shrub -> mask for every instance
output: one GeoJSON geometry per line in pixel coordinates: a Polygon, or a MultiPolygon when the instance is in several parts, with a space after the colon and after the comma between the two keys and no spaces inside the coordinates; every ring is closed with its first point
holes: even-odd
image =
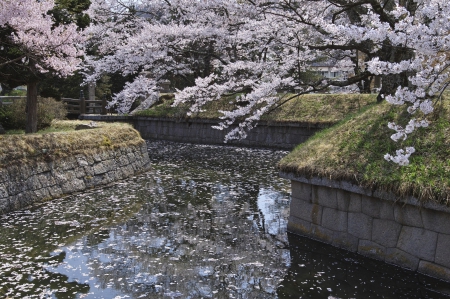
{"type": "MultiPolygon", "coordinates": [[[[53,119],[65,119],[67,112],[67,108],[65,103],[57,101],[52,98],[44,98],[38,97],[37,120],[37,126],[38,130],[49,127],[53,119]]],[[[0,122],[6,130],[20,129],[24,129],[26,125],[26,99],[19,99],[21,100],[16,100],[10,105],[3,105],[0,109],[0,122]]]]}

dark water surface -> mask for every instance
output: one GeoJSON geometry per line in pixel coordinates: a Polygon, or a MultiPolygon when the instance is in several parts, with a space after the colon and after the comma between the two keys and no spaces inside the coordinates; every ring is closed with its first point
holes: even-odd
{"type": "Polygon", "coordinates": [[[228,147],[194,145],[150,141],[148,147],[153,166],[151,171],[106,188],[85,193],[46,203],[36,207],[0,216],[0,298],[223,298],[445,298],[444,293],[450,293],[450,284],[392,266],[361,257],[305,238],[286,233],[287,218],[289,211],[289,182],[278,177],[275,165],[286,152],[228,147]]]}

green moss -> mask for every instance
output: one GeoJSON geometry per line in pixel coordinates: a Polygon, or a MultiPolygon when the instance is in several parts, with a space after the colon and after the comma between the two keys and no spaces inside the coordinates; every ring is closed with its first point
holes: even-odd
{"type": "Polygon", "coordinates": [[[445,105],[436,108],[435,112],[429,116],[430,126],[426,128],[420,128],[405,141],[396,143],[389,138],[394,132],[387,127],[388,122],[393,122],[405,125],[409,119],[409,115],[399,107],[394,107],[385,103],[370,106],[352,117],[346,119],[334,126],[317,134],[305,143],[300,145],[280,162],[279,166],[281,171],[292,172],[304,176],[316,176],[339,180],[346,180],[370,188],[376,188],[394,193],[401,198],[412,195],[423,201],[432,200],[449,205],[450,197],[450,163],[448,159],[450,155],[450,105],[444,101],[445,105]],[[383,156],[387,153],[394,154],[395,150],[408,146],[415,146],[416,152],[410,157],[410,165],[402,167],[385,160],[383,156]]]}

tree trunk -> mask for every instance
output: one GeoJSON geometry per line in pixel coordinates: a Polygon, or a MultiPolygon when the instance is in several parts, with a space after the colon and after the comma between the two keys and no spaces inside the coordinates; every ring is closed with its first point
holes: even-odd
{"type": "Polygon", "coordinates": [[[25,133],[36,133],[37,131],[37,82],[29,82],[27,85],[27,96],[26,111],[27,119],[25,133]]]}

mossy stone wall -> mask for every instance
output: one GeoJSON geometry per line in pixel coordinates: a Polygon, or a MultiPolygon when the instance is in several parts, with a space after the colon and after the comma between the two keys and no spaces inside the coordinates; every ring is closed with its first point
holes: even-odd
{"type": "Polygon", "coordinates": [[[50,199],[104,185],[126,178],[149,168],[150,164],[146,143],[142,140],[141,144],[124,147],[107,149],[99,149],[88,154],[79,154],[49,161],[44,161],[14,164],[0,168],[0,214],[24,208],[36,202],[50,199]]]}

